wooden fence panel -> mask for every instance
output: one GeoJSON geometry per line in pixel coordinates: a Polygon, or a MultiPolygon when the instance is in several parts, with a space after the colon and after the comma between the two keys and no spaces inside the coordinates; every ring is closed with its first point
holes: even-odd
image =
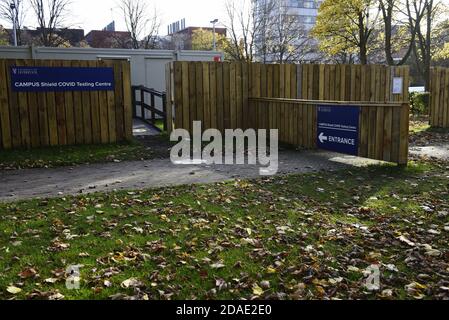
{"type": "Polygon", "coordinates": [[[432,68],[431,73],[430,98],[430,126],[436,127],[449,128],[449,68],[436,67],[438,68],[432,68]]]}
{"type": "Polygon", "coordinates": [[[128,61],[82,61],[38,60],[22,60],[0,59],[0,149],[42,147],[64,145],[99,143],[112,143],[132,139],[132,116],[130,67],[128,61]],[[42,92],[12,92],[10,70],[11,66],[44,67],[88,67],[92,68],[105,67],[110,67],[114,69],[115,91],[88,91],[42,92]]]}
{"type": "Polygon", "coordinates": [[[191,123],[195,120],[202,120],[203,130],[213,127],[219,130],[243,128],[268,129],[279,129],[279,138],[281,142],[308,148],[315,148],[317,132],[317,107],[320,101],[337,104],[361,105],[359,146],[360,156],[399,163],[406,163],[408,151],[408,95],[409,70],[407,67],[392,67],[373,65],[274,65],[253,63],[172,62],[167,67],[167,74],[173,73],[167,83],[167,90],[173,98],[167,100],[167,109],[174,109],[174,127],[191,130],[191,123]],[[402,77],[404,85],[401,93],[393,94],[393,77],[402,77]],[[196,100],[196,117],[185,110],[196,100]],[[194,70],[195,76],[191,74],[194,70]]]}

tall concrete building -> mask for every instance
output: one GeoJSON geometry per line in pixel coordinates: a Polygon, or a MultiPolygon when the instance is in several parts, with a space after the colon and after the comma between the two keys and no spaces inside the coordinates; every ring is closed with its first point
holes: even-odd
{"type": "Polygon", "coordinates": [[[305,29],[309,30],[315,25],[319,7],[323,1],[321,0],[278,0],[281,6],[285,6],[287,14],[291,15],[297,19],[299,23],[303,25],[305,29]]]}
{"type": "Polygon", "coordinates": [[[318,13],[318,9],[324,0],[252,0],[255,19],[261,21],[261,25],[260,29],[256,35],[256,55],[258,59],[267,62],[284,62],[277,51],[281,50],[280,47],[288,47],[287,51],[296,50],[295,59],[292,54],[286,61],[305,60],[313,61],[316,57],[312,54],[305,53],[306,45],[310,52],[310,46],[316,45],[316,41],[310,38],[310,30],[315,26],[318,13]]]}

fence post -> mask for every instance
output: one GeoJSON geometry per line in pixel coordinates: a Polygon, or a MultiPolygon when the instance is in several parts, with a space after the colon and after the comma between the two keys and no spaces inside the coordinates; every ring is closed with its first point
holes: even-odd
{"type": "Polygon", "coordinates": [[[136,101],[136,91],[137,91],[135,86],[132,86],[132,105],[133,111],[132,109],[133,117],[134,118],[136,118],[137,117],[137,113],[136,108],[137,110],[136,101]]]}
{"type": "Polygon", "coordinates": [[[140,95],[141,111],[141,115],[143,120],[145,120],[145,110],[144,106],[145,100],[145,94],[144,89],[143,91],[141,87],[140,89],[141,91],[140,95]]]}
{"type": "MultiPolygon", "coordinates": [[[[155,108],[155,97],[153,91],[151,94],[151,99],[150,101],[151,107],[155,108]]],[[[151,117],[153,125],[155,124],[156,120],[156,116],[154,112],[152,110],[151,112],[151,117]]],[[[153,88],[152,90],[154,90],[153,88]]]]}
{"type": "Polygon", "coordinates": [[[167,95],[165,94],[164,93],[162,97],[163,111],[165,115],[165,118],[163,120],[163,127],[164,131],[167,131],[168,125],[167,108],[167,104],[166,106],[167,100],[167,95]]]}

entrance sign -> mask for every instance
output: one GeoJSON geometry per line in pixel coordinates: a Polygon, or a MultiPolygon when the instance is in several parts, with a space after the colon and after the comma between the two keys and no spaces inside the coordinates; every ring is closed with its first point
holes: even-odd
{"type": "Polygon", "coordinates": [[[76,91],[110,91],[114,90],[114,73],[113,68],[109,68],[103,67],[99,68],[77,67],[25,67],[13,66],[10,68],[11,82],[11,87],[14,92],[53,92],[76,91]]]}
{"type": "Polygon", "coordinates": [[[318,106],[318,112],[317,123],[318,127],[317,132],[317,144],[318,148],[331,151],[357,156],[359,153],[359,126],[360,107],[348,106],[318,106]]]}

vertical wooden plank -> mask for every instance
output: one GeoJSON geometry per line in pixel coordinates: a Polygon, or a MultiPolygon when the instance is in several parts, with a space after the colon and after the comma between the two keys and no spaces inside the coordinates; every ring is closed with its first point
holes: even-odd
{"type": "Polygon", "coordinates": [[[330,65],[329,68],[329,100],[333,100],[332,101],[336,100],[335,88],[336,76],[336,69],[335,65],[330,65]]]}
{"type": "MultiPolygon", "coordinates": [[[[133,139],[133,127],[132,102],[131,83],[131,79],[130,62],[126,60],[121,61],[122,77],[122,82],[123,98],[122,105],[123,103],[124,121],[123,119],[124,125],[124,138],[129,141],[133,139]]],[[[101,134],[100,137],[101,140],[101,134]]]]}
{"type": "Polygon", "coordinates": [[[342,64],[341,66],[340,64],[340,94],[341,100],[347,101],[346,100],[346,65],[342,64]]]}
{"type": "MultiPolygon", "coordinates": [[[[74,144],[81,144],[85,143],[84,134],[84,119],[83,112],[85,107],[83,104],[82,96],[82,92],[78,91],[72,92],[73,100],[73,115],[74,119],[73,123],[74,127],[74,144]]],[[[72,61],[68,62],[68,66],[75,67],[79,67],[80,65],[79,61],[72,61]]]]}
{"type": "Polygon", "coordinates": [[[350,68],[350,101],[356,101],[356,67],[355,65],[351,65],[350,68]]]}
{"type": "MultiPolygon", "coordinates": [[[[280,97],[280,66],[280,64],[273,65],[273,96],[276,97],[280,97]]],[[[269,105],[271,106],[270,107],[273,111],[273,120],[274,128],[278,129],[279,131],[279,138],[280,136],[280,111],[279,104],[277,103],[273,103],[269,105]]]]}
{"type": "MultiPolygon", "coordinates": [[[[223,112],[224,116],[223,117],[224,129],[231,129],[231,122],[230,115],[231,117],[230,104],[230,95],[228,94],[230,91],[231,86],[230,67],[230,63],[223,63],[223,90],[224,94],[223,96],[224,100],[223,104],[224,104],[223,112]]],[[[249,116],[250,124],[251,126],[253,123],[253,116],[252,112],[249,116]]],[[[253,109],[251,106],[251,110],[253,109]]]]}
{"type": "MultiPolygon", "coordinates": [[[[254,63],[253,66],[253,74],[254,76],[252,80],[253,82],[253,92],[255,97],[261,97],[261,65],[258,63],[254,63]]],[[[261,114],[262,104],[257,104],[258,107],[255,108],[254,120],[255,126],[254,128],[256,129],[260,128],[260,121],[259,114],[261,114]]]]}
{"type": "MultiPolygon", "coordinates": [[[[290,144],[291,143],[290,138],[291,134],[290,121],[290,113],[291,105],[286,103],[284,103],[284,113],[283,126],[285,129],[285,142],[290,144]]],[[[285,71],[285,97],[287,98],[291,98],[291,66],[290,64],[286,64],[284,65],[285,71]]]]}
{"type": "MultiPolygon", "coordinates": [[[[30,148],[31,144],[30,133],[30,128],[28,108],[28,101],[27,92],[20,92],[16,95],[18,95],[18,109],[19,113],[21,136],[21,146],[30,148]]],[[[24,66],[26,65],[24,60],[16,60],[16,66],[24,66]]]]}
{"type": "MultiPolygon", "coordinates": [[[[315,146],[316,138],[316,134],[317,126],[313,124],[316,123],[316,106],[314,105],[308,105],[308,124],[307,122],[309,134],[308,136],[309,142],[309,148],[313,148],[315,146]]],[[[314,65],[309,65],[308,70],[309,73],[308,78],[308,95],[309,99],[313,99],[314,89],[314,65]]]]}
{"type": "MultiPolygon", "coordinates": [[[[274,68],[272,64],[266,66],[267,68],[267,97],[273,97],[274,73],[274,68]]],[[[268,116],[268,125],[269,129],[275,129],[275,122],[274,117],[275,119],[274,111],[271,105],[269,103],[267,112],[268,116]]]]}
{"type": "Polygon", "coordinates": [[[173,112],[174,94],[173,89],[174,91],[174,79],[173,66],[173,62],[170,62],[166,64],[166,87],[167,91],[166,104],[167,128],[167,133],[170,134],[173,130],[173,112]]]}
{"type": "MultiPolygon", "coordinates": [[[[49,142],[51,146],[55,146],[58,145],[58,129],[57,120],[55,94],[54,92],[47,92],[46,95],[47,114],[48,116],[49,138],[49,142]]],[[[50,60],[48,63],[49,67],[54,65],[50,60]]]]}
{"type": "Polygon", "coordinates": [[[217,63],[213,62],[215,63],[210,63],[210,69],[209,67],[210,77],[210,127],[216,129],[218,125],[217,122],[217,83],[216,85],[217,80],[216,75],[217,63]]]}
{"type": "MultiPolygon", "coordinates": [[[[302,142],[301,135],[301,126],[302,124],[300,116],[300,112],[301,108],[298,104],[294,104],[294,115],[295,137],[295,146],[300,147],[302,142]]],[[[296,64],[296,85],[297,89],[296,96],[300,100],[302,96],[302,67],[299,63],[297,66],[296,64]]]]}
{"type": "Polygon", "coordinates": [[[0,59],[0,79],[4,79],[4,81],[0,81],[0,120],[2,135],[1,133],[2,138],[1,145],[3,149],[10,149],[12,146],[12,140],[10,120],[9,100],[8,93],[9,82],[7,81],[8,77],[7,75],[9,72],[9,67],[7,70],[7,65],[5,60],[0,59]]]}
{"type": "MultiPolygon", "coordinates": [[[[22,145],[21,131],[20,114],[18,94],[12,91],[11,87],[12,86],[8,85],[9,109],[10,120],[10,124],[12,140],[12,146],[15,148],[21,147],[22,145]]],[[[7,84],[11,83],[10,70],[11,67],[16,65],[16,62],[12,60],[7,60],[6,65],[7,71],[8,69],[7,76],[7,84]]]]}
{"type": "MultiPolygon", "coordinates": [[[[297,146],[297,135],[296,114],[296,106],[292,103],[289,108],[289,115],[290,137],[290,143],[295,146],[297,146]]],[[[297,74],[296,65],[292,64],[290,68],[290,80],[291,84],[290,91],[290,96],[293,100],[297,98],[297,74]]]]}
{"type": "Polygon", "coordinates": [[[406,165],[408,161],[409,141],[409,115],[410,113],[408,104],[403,104],[400,110],[400,128],[399,147],[398,164],[402,165],[406,165]]]}
{"type": "MultiPolygon", "coordinates": [[[[66,120],[65,99],[64,92],[55,92],[55,105],[56,117],[58,136],[58,145],[67,145],[67,129],[66,120]]],[[[62,61],[53,61],[52,67],[62,67],[62,61]]]]}
{"type": "Polygon", "coordinates": [[[326,66],[324,64],[320,64],[319,67],[319,100],[326,100],[325,98],[325,94],[326,74],[326,69],[325,71],[326,66]]]}
{"type": "Polygon", "coordinates": [[[203,86],[203,64],[200,62],[195,62],[195,66],[196,88],[196,97],[197,101],[196,108],[196,120],[201,122],[204,123],[204,107],[203,86]]]}
{"type": "Polygon", "coordinates": [[[400,124],[401,112],[401,108],[397,107],[393,107],[392,128],[392,142],[391,157],[391,161],[394,162],[399,162],[399,158],[400,138],[400,124]]]}
{"type": "MultiPolygon", "coordinates": [[[[74,108],[73,97],[73,93],[70,91],[66,91],[64,94],[65,115],[66,135],[66,140],[67,144],[72,145],[76,143],[75,122],[74,108]]],[[[67,68],[71,67],[71,63],[68,59],[62,62],[62,66],[67,68]]]]}
{"type": "Polygon", "coordinates": [[[341,101],[342,100],[340,95],[341,93],[341,65],[336,65],[335,68],[335,87],[334,96],[335,100],[341,101]]]}
{"type": "Polygon", "coordinates": [[[444,74],[444,100],[443,123],[443,127],[445,128],[449,128],[449,69],[445,69],[444,74]]]}
{"type": "Polygon", "coordinates": [[[210,92],[210,78],[209,67],[209,63],[203,63],[203,85],[204,113],[203,126],[203,130],[212,128],[211,127],[211,116],[210,118],[211,113],[210,92]]]}
{"type": "Polygon", "coordinates": [[[115,88],[115,100],[116,120],[116,124],[117,140],[122,141],[126,138],[125,133],[125,113],[124,94],[123,89],[124,85],[123,72],[121,61],[114,61],[113,64],[114,68],[115,88]]]}
{"type": "MultiPolygon", "coordinates": [[[[99,91],[99,102],[100,124],[100,135],[101,143],[105,144],[109,143],[110,139],[109,134],[109,125],[108,106],[108,102],[107,91],[99,91]]],[[[107,67],[104,61],[99,61],[97,66],[103,68],[107,67]]],[[[72,131],[70,128],[72,121],[67,121],[68,126],[67,128],[68,136],[70,136],[69,132],[72,131]]],[[[72,97],[66,93],[66,99],[70,101],[72,97]]],[[[66,108],[69,109],[69,108],[66,100],[66,108]]],[[[67,120],[70,118],[67,116],[67,120]]],[[[70,144],[70,137],[69,142],[70,144]]]]}
{"type": "Polygon", "coordinates": [[[189,89],[189,67],[188,62],[180,62],[182,75],[181,76],[181,86],[176,89],[182,91],[182,127],[192,133],[193,125],[193,119],[190,118],[190,100],[189,89]]]}
{"type": "Polygon", "coordinates": [[[242,63],[236,63],[236,103],[237,107],[236,114],[236,127],[239,128],[243,128],[243,73],[242,75],[243,70],[242,63]]]}
{"type": "Polygon", "coordinates": [[[433,114],[435,126],[438,127],[442,125],[439,122],[439,114],[440,98],[439,100],[440,94],[441,83],[442,75],[441,77],[442,72],[442,68],[435,68],[436,72],[436,79],[434,91],[434,103],[433,114]]]}
{"type": "Polygon", "coordinates": [[[234,62],[230,64],[230,89],[229,93],[230,97],[230,125],[232,129],[236,129],[237,117],[237,110],[236,89],[236,62],[235,64],[234,62]]]}
{"type": "Polygon", "coordinates": [[[182,63],[177,61],[174,64],[174,97],[175,105],[174,109],[175,129],[184,129],[183,112],[183,102],[182,95],[183,97],[182,88],[182,63]]]}
{"type": "MultiPolygon", "coordinates": [[[[29,107],[26,114],[27,118],[27,125],[29,125],[29,142],[28,147],[40,147],[39,125],[39,120],[37,100],[37,92],[28,92],[25,96],[27,99],[26,105],[29,107]]],[[[27,60],[23,62],[25,66],[34,66],[34,61],[30,60],[27,60]]],[[[22,118],[21,121],[25,121],[22,118]]]]}
{"type": "MultiPolygon", "coordinates": [[[[82,103],[80,104],[82,107],[82,118],[83,116],[82,123],[84,140],[83,143],[86,144],[90,144],[93,142],[92,133],[92,126],[91,105],[90,96],[88,91],[82,91],[81,94],[81,99],[82,103]]],[[[80,67],[88,67],[88,61],[80,61],[79,64],[80,67]]],[[[115,71],[114,73],[115,80],[116,84],[115,87],[115,91],[117,91],[117,83],[118,81],[117,76],[115,71]]],[[[116,104],[118,103],[116,100],[116,104]]]]}
{"type": "Polygon", "coordinates": [[[383,132],[384,130],[383,139],[383,160],[386,161],[390,161],[391,159],[391,154],[392,132],[392,125],[393,107],[385,107],[384,115],[383,132]]]}
{"type": "MultiPolygon", "coordinates": [[[[217,63],[216,66],[216,93],[217,97],[216,106],[217,128],[220,132],[224,133],[224,98],[223,77],[224,77],[223,72],[223,64],[221,63],[217,63]]],[[[248,107],[247,103],[244,107],[248,107]]],[[[246,111],[243,115],[245,116],[246,111]]]]}
{"type": "Polygon", "coordinates": [[[189,62],[188,65],[188,74],[189,82],[188,86],[189,92],[188,97],[189,95],[189,117],[191,122],[197,120],[197,106],[196,85],[196,66],[194,62],[189,62]]]}
{"type": "Polygon", "coordinates": [[[446,87],[445,76],[446,70],[442,68],[441,69],[441,74],[440,87],[439,104],[439,108],[437,118],[438,116],[438,126],[440,127],[444,127],[444,110],[446,106],[445,103],[445,92],[446,87]]]}
{"type": "MultiPolygon", "coordinates": [[[[301,123],[300,123],[302,130],[301,129],[302,147],[306,148],[310,146],[308,146],[309,137],[308,133],[309,129],[308,124],[308,112],[309,106],[305,105],[301,105],[301,109],[302,109],[300,113],[301,123]]],[[[308,65],[303,63],[302,68],[302,87],[303,99],[308,99],[308,65]]]]}

